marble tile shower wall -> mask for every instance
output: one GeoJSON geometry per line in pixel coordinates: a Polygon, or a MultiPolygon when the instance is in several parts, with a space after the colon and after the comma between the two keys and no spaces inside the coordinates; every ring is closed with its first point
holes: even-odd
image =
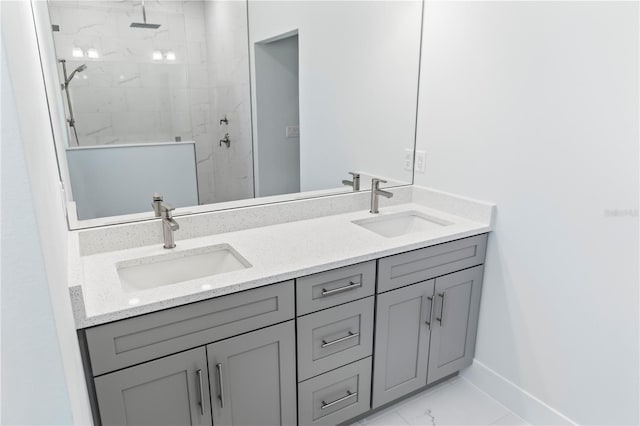
{"type": "MultiPolygon", "coordinates": [[[[248,89],[233,86],[238,80],[221,85],[213,79],[217,73],[212,70],[216,64],[210,60],[216,40],[214,30],[208,30],[204,1],[187,1],[149,0],[145,2],[148,22],[162,25],[157,29],[130,28],[131,22],[142,22],[141,4],[136,1],[50,1],[51,22],[60,28],[54,35],[58,58],[67,60],[68,73],[84,62],[88,68],[74,78],[70,89],[80,146],[173,141],[177,138],[196,141],[196,157],[200,204],[252,197],[253,183],[250,133],[240,127],[232,137],[233,156],[217,143],[226,131],[218,121],[236,107],[238,116],[229,122],[239,126],[243,119],[250,122],[248,89]],[[84,57],[74,57],[74,49],[81,49],[84,57]],[[87,57],[91,48],[98,58],[87,57]],[[162,58],[154,57],[154,52],[161,52],[162,58]]],[[[243,55],[247,56],[246,34],[243,55]]],[[[75,139],[70,137],[71,145],[75,147],[75,139]]],[[[248,85],[248,63],[245,78],[248,85]]]]}
{"type": "Polygon", "coordinates": [[[253,178],[253,156],[251,120],[249,61],[247,22],[247,6],[245,2],[237,1],[204,1],[205,22],[210,83],[209,98],[214,116],[214,126],[219,130],[221,138],[228,132],[232,142],[228,149],[224,146],[214,145],[211,157],[212,167],[202,168],[213,172],[214,191],[216,201],[230,201],[238,199],[250,198],[254,197],[253,178]],[[229,124],[220,126],[219,122],[226,114],[229,124]]]}

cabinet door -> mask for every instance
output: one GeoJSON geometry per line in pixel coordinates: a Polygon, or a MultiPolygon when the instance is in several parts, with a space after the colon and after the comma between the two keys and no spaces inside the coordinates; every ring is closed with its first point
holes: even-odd
{"type": "Polygon", "coordinates": [[[431,315],[434,286],[434,280],[430,280],[378,295],[375,342],[373,388],[373,409],[426,385],[430,333],[428,321],[431,315]]]}
{"type": "Polygon", "coordinates": [[[483,265],[450,274],[436,279],[433,314],[432,319],[432,332],[430,349],[428,373],[428,384],[471,365],[474,354],[483,272],[483,265]]]}
{"type": "Polygon", "coordinates": [[[207,354],[211,384],[213,422],[215,426],[235,425],[239,426],[254,425],[294,425],[296,421],[295,331],[294,320],[282,324],[273,326],[208,345],[207,354]]]}
{"type": "Polygon", "coordinates": [[[211,415],[208,378],[205,348],[201,347],[101,376],[94,379],[102,425],[211,425],[211,415]]]}

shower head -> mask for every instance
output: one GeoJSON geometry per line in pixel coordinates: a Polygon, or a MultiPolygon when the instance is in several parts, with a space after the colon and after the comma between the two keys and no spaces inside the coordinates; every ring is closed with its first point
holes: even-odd
{"type": "Polygon", "coordinates": [[[68,85],[71,80],[72,80],[76,73],[82,72],[87,69],[87,68],[86,64],[83,64],[79,66],[69,75],[65,82],[66,87],[68,85]]]}
{"type": "Polygon", "coordinates": [[[161,25],[162,24],[157,24],[143,23],[135,22],[130,24],[130,27],[135,28],[155,29],[159,28],[161,25]]]}
{"type": "Polygon", "coordinates": [[[144,3],[144,0],[141,0],[142,12],[143,18],[143,22],[134,22],[130,24],[130,27],[134,28],[155,29],[159,28],[162,25],[158,24],[153,24],[147,23],[146,16],[146,11],[144,3]]]}

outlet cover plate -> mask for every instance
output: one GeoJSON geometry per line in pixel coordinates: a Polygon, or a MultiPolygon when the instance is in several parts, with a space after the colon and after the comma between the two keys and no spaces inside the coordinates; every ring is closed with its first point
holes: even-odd
{"type": "Polygon", "coordinates": [[[417,152],[416,150],[415,170],[420,173],[424,173],[426,168],[426,153],[427,152],[418,150],[417,152]]]}
{"type": "Polygon", "coordinates": [[[413,153],[414,153],[413,149],[405,149],[404,152],[403,167],[405,171],[412,171],[413,169],[413,153]]]}
{"type": "Polygon", "coordinates": [[[297,138],[300,136],[299,131],[299,126],[287,126],[286,129],[286,138],[297,138]]]}

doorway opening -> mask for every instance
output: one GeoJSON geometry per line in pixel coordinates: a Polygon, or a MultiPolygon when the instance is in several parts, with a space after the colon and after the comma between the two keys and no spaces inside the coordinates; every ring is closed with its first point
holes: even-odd
{"type": "Polygon", "coordinates": [[[300,192],[300,144],[299,121],[299,69],[298,60],[299,56],[298,35],[296,31],[267,40],[255,43],[255,66],[256,104],[256,163],[256,196],[268,196],[300,192]]]}

